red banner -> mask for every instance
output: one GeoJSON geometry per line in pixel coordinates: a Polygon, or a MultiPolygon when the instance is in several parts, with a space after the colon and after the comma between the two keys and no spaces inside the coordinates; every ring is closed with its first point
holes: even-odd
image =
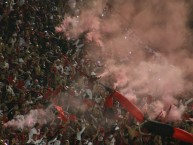
{"type": "Polygon", "coordinates": [[[62,119],[65,123],[66,121],[67,123],[68,119],[65,115],[65,113],[62,108],[62,107],[55,105],[54,106],[59,113],[58,117],[62,119]]]}
{"type": "Polygon", "coordinates": [[[193,134],[191,134],[188,132],[184,130],[178,128],[174,128],[174,131],[173,138],[186,142],[192,143],[193,145],[193,134]]]}
{"type": "Polygon", "coordinates": [[[142,122],[144,121],[144,117],[143,113],[139,110],[139,108],[128,100],[128,98],[127,98],[119,93],[120,92],[115,91],[113,95],[113,96],[122,106],[124,108],[135,117],[138,122],[142,122]]]}

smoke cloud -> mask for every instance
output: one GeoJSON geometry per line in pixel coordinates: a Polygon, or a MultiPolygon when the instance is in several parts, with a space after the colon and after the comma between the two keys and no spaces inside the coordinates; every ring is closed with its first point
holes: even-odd
{"type": "MultiPolygon", "coordinates": [[[[190,30],[187,24],[190,11],[188,6],[189,2],[182,0],[173,0],[169,1],[165,0],[160,1],[156,0],[151,0],[147,1],[141,0],[121,0],[117,1],[113,0],[103,1],[96,1],[92,0],[86,6],[81,4],[81,12],[79,17],[72,17],[66,16],[63,23],[59,26],[55,28],[57,32],[63,32],[71,38],[77,38],[82,33],[88,31],[86,38],[90,41],[97,43],[102,49],[94,48],[96,47],[87,48],[89,53],[88,56],[93,60],[101,58],[105,61],[104,70],[101,74],[102,78],[101,81],[109,85],[106,80],[110,78],[113,80],[111,86],[119,90],[125,95],[130,94],[134,94],[138,99],[141,95],[146,94],[153,96],[153,101],[158,101],[163,111],[170,104],[178,104],[179,97],[184,98],[183,93],[189,91],[193,88],[192,83],[192,75],[193,71],[192,66],[193,62],[192,55],[190,48],[192,47],[190,30]]],[[[175,116],[170,115],[170,120],[174,119],[175,120],[180,118],[184,109],[177,107],[172,112],[179,112],[174,114],[179,114],[175,116]]],[[[150,118],[155,117],[149,112],[150,118]]]]}
{"type": "Polygon", "coordinates": [[[44,125],[53,120],[55,117],[54,112],[49,109],[44,110],[42,109],[36,109],[34,110],[30,110],[30,112],[26,115],[22,116],[24,115],[17,115],[11,120],[4,124],[4,127],[13,128],[23,130],[25,128],[30,128],[32,127],[37,123],[41,124],[39,125],[44,125]]]}

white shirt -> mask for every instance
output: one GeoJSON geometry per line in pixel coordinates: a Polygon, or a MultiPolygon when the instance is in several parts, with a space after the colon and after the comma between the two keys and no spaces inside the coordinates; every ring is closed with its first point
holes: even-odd
{"type": "Polygon", "coordinates": [[[93,145],[93,143],[91,142],[89,142],[88,145],[93,145]]]}
{"type": "Polygon", "coordinates": [[[21,46],[25,44],[25,42],[24,38],[20,37],[19,40],[19,46],[21,46]]]}
{"type": "Polygon", "coordinates": [[[28,135],[29,139],[28,139],[27,143],[34,142],[33,137],[33,135],[39,135],[40,133],[40,129],[37,130],[36,128],[32,128],[29,133],[28,135]]]}
{"type": "Polygon", "coordinates": [[[80,141],[81,141],[81,136],[85,129],[85,127],[83,127],[81,131],[77,132],[76,137],[77,140],[80,141]]]}
{"type": "Polygon", "coordinates": [[[59,139],[58,141],[56,137],[55,139],[54,139],[50,141],[49,141],[47,145],[60,145],[61,143],[61,141],[59,139]]]}
{"type": "Polygon", "coordinates": [[[54,144],[55,145],[60,145],[61,143],[61,141],[60,140],[56,140],[54,144]]]}
{"type": "MultiPolygon", "coordinates": [[[[46,142],[42,141],[42,137],[41,139],[34,141],[32,138],[29,143],[32,143],[36,145],[45,145],[45,143],[46,142]]],[[[28,143],[28,142],[27,141],[27,143],[28,143]]]]}
{"type": "Polygon", "coordinates": [[[109,145],[115,145],[115,138],[113,137],[110,141],[109,145]]]}
{"type": "Polygon", "coordinates": [[[91,90],[90,89],[86,89],[86,94],[90,97],[88,98],[92,100],[93,95],[91,90]]]}

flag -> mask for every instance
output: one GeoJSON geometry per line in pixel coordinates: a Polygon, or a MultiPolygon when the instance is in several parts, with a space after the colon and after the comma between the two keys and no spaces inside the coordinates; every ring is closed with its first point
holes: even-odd
{"type": "Polygon", "coordinates": [[[173,138],[178,139],[185,142],[192,143],[193,145],[193,134],[190,133],[184,130],[178,128],[174,128],[174,131],[173,138]]]}
{"type": "Polygon", "coordinates": [[[124,109],[125,109],[131,114],[135,117],[138,122],[143,122],[144,120],[144,116],[142,112],[140,111],[138,107],[131,102],[130,102],[128,98],[127,98],[118,92],[116,90],[113,94],[113,97],[121,104],[124,109]]]}
{"type": "Polygon", "coordinates": [[[64,121],[65,123],[69,120],[68,119],[65,113],[62,108],[62,107],[55,105],[54,106],[59,113],[58,117],[64,121]]]}

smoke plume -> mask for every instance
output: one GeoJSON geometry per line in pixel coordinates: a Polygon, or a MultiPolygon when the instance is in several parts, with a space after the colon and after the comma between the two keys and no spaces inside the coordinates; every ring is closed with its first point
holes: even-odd
{"type": "MultiPolygon", "coordinates": [[[[173,0],[169,1],[165,0],[160,1],[156,0],[121,0],[117,1],[113,0],[103,1],[98,1],[92,0],[86,6],[80,4],[81,13],[78,17],[66,16],[63,23],[60,26],[56,27],[56,31],[63,32],[71,38],[77,38],[82,32],[88,32],[86,37],[89,41],[93,41],[104,48],[100,49],[93,47],[88,49],[88,55],[92,60],[103,58],[105,64],[103,73],[101,73],[102,78],[101,81],[105,83],[106,78],[112,78],[113,81],[111,86],[121,91],[124,95],[133,94],[139,98],[141,95],[146,94],[153,96],[155,101],[159,101],[163,110],[170,104],[177,104],[179,95],[182,94],[181,98],[183,98],[183,93],[192,90],[192,75],[193,71],[192,66],[193,62],[191,50],[191,37],[190,30],[187,24],[190,11],[188,6],[189,2],[182,0],[173,0]]],[[[181,112],[174,116],[170,115],[170,119],[179,119],[182,114],[181,108],[176,107],[173,111],[176,112],[181,112]]],[[[150,112],[150,117],[152,117],[150,112]]]]}
{"type": "Polygon", "coordinates": [[[4,124],[4,127],[6,127],[18,129],[23,130],[25,128],[30,128],[32,127],[37,123],[41,124],[39,125],[44,125],[53,120],[54,118],[55,117],[53,112],[49,109],[44,110],[42,109],[36,109],[34,110],[29,110],[31,111],[27,114],[23,116],[24,115],[17,115],[11,120],[4,124]]]}

